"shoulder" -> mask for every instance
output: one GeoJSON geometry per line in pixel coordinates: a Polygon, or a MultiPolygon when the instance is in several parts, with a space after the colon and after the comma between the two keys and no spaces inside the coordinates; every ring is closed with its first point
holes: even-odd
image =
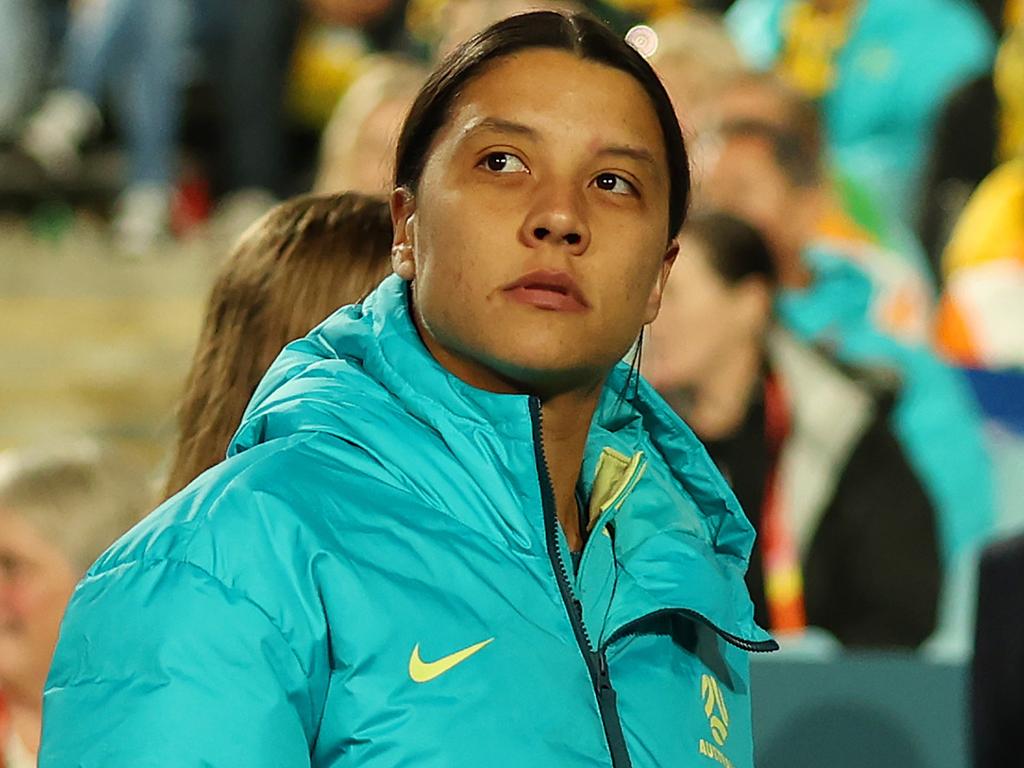
{"type": "Polygon", "coordinates": [[[399,509],[412,507],[419,499],[394,478],[388,468],[363,451],[330,434],[313,432],[273,440],[254,447],[219,464],[160,506],[110,548],[89,571],[89,578],[116,572],[118,581],[129,590],[134,575],[157,563],[171,563],[191,567],[237,592],[272,613],[287,612],[299,594],[314,600],[317,587],[307,565],[322,551],[334,549],[348,522],[382,508],[399,509]]]}

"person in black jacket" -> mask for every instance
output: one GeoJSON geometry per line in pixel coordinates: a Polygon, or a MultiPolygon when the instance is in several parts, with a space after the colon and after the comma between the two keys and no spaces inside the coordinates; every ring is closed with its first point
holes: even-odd
{"type": "Polygon", "coordinates": [[[646,376],[697,433],[730,483],[759,534],[748,577],[758,621],[778,632],[797,631],[809,625],[825,628],[848,646],[916,647],[933,631],[941,577],[934,509],[894,436],[889,423],[890,393],[868,374],[845,369],[821,352],[772,326],[771,311],[775,276],[767,245],[750,226],[728,214],[716,213],[695,217],[682,233],[680,258],[666,288],[662,312],[652,327],[645,351],[646,376]]]}
{"type": "Polygon", "coordinates": [[[1002,41],[993,70],[968,81],[955,90],[944,103],[936,124],[929,156],[921,186],[917,229],[937,282],[941,286],[944,281],[941,262],[953,228],[973,191],[998,165],[1012,157],[1020,148],[1020,121],[1024,112],[1024,90],[1020,87],[1024,69],[1024,22],[1018,19],[1014,25],[1012,13],[1007,13],[1002,41]]]}
{"type": "Polygon", "coordinates": [[[974,651],[971,674],[971,703],[972,749],[975,768],[997,768],[1018,764],[1020,760],[1020,725],[1024,720],[1024,594],[1020,587],[1024,580],[1024,533],[992,544],[983,553],[980,561],[974,651]]]}

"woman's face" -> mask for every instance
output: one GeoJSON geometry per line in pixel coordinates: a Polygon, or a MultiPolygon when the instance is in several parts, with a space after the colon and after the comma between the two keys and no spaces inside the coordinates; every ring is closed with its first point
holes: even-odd
{"type": "Polygon", "coordinates": [[[414,303],[425,342],[442,364],[469,383],[492,390],[551,392],[597,385],[633,343],[642,325],[654,319],[676,247],[666,245],[670,185],[664,143],[655,111],[641,85],[623,72],[557,50],[530,50],[498,61],[466,86],[433,144],[415,197],[395,194],[396,243],[409,246],[415,266],[414,303]]]}
{"type": "Polygon", "coordinates": [[[684,235],[681,240],[680,255],[664,290],[661,311],[644,339],[643,375],[658,390],[666,394],[698,384],[703,376],[718,369],[720,361],[744,343],[749,343],[760,330],[750,323],[750,297],[743,287],[731,287],[711,265],[705,246],[698,240],[684,235]]]}
{"type": "Polygon", "coordinates": [[[46,676],[57,639],[60,622],[77,580],[76,572],[66,556],[25,519],[18,514],[0,509],[0,686],[25,695],[41,695],[46,676]]]}

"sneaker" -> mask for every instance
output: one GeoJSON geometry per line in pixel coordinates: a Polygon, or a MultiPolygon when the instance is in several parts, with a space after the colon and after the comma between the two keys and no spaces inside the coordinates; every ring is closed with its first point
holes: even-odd
{"type": "Polygon", "coordinates": [[[116,204],[113,225],[114,234],[118,246],[125,254],[133,256],[144,256],[153,251],[157,245],[167,238],[170,232],[172,192],[169,186],[147,183],[139,183],[128,187],[121,195],[116,204]]]}
{"type": "Polygon", "coordinates": [[[71,90],[60,90],[49,93],[38,110],[30,117],[18,143],[22,150],[39,164],[48,175],[59,178],[67,178],[78,172],[81,166],[81,151],[86,142],[98,134],[102,124],[101,114],[96,104],[82,93],[71,90]]]}

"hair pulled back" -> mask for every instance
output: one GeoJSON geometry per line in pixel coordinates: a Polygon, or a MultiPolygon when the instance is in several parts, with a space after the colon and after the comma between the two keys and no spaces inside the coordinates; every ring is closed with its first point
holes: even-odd
{"type": "Polygon", "coordinates": [[[646,92],[655,111],[663,136],[670,180],[668,239],[677,234],[685,218],[690,192],[689,162],[681,131],[671,100],[653,69],[639,53],[602,23],[588,14],[566,14],[550,11],[537,11],[508,17],[483,30],[453,51],[435,70],[421,89],[404,123],[397,146],[394,186],[416,191],[435,138],[449,117],[452,105],[462,91],[493,62],[528,49],[543,48],[565,51],[585,60],[599,63],[624,72],[634,78],[646,92]]]}

